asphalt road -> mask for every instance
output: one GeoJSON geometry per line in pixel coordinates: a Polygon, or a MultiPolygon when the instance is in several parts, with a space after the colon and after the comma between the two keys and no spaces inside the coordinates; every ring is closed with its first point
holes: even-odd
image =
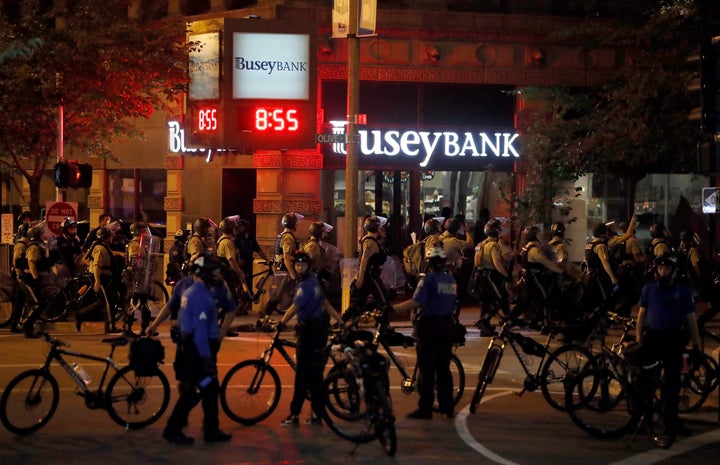
{"type": "MultiPolygon", "coordinates": [[[[298,464],[437,464],[568,465],[572,464],[677,465],[720,464],[720,429],[718,425],[717,392],[713,392],[710,407],[685,419],[695,434],[680,440],[668,451],[655,449],[646,436],[605,441],[592,438],[575,427],[566,415],[549,407],[538,391],[518,396],[524,376],[512,353],[506,354],[495,380],[475,414],[469,414],[467,408],[488,341],[470,329],[467,345],[458,349],[467,377],[466,391],[453,420],[437,418],[430,421],[406,419],[404,415],[416,408],[417,394],[404,395],[400,390],[400,380],[395,370],[391,370],[392,395],[397,417],[398,452],[394,458],[386,457],[377,442],[356,446],[336,436],[325,426],[281,427],[280,422],[288,413],[293,381],[291,370],[279,357],[274,361],[284,385],[278,409],[265,422],[249,427],[234,423],[221,412],[221,428],[234,434],[230,443],[205,445],[201,440],[188,447],[172,446],[160,438],[168,414],[150,427],[136,431],[127,431],[113,423],[104,411],[87,409],[82,399],[74,395],[70,377],[56,366],[53,370],[61,386],[60,405],[54,417],[46,427],[27,437],[16,437],[0,427],[0,461],[3,465],[22,464],[180,464],[184,465],[273,464],[291,465],[298,464]]],[[[42,361],[47,346],[43,342],[0,331],[0,386],[4,387],[18,372],[38,366],[42,361]]],[[[237,361],[257,357],[270,341],[268,333],[242,333],[224,341],[219,360],[221,377],[237,361]]],[[[47,329],[70,344],[72,349],[102,355],[107,354],[107,347],[101,343],[101,323],[87,324],[85,332],[78,335],[69,323],[61,323],[47,329]]],[[[199,405],[192,413],[186,433],[200,440],[202,417],[199,405]]],[[[169,362],[175,356],[165,328],[161,336],[169,362]]],[[[101,364],[81,363],[96,381],[100,375],[101,364]]],[[[414,349],[399,349],[408,365],[414,364],[414,349]]],[[[115,359],[125,363],[127,348],[119,348],[115,359]]],[[[394,325],[404,332],[410,332],[408,323],[398,322],[394,325]]],[[[162,369],[172,381],[172,367],[168,362],[162,369]]],[[[173,389],[170,409],[177,398],[173,389]]],[[[310,409],[306,404],[301,421],[310,409]]],[[[476,315],[468,314],[468,325],[476,315]]]]}

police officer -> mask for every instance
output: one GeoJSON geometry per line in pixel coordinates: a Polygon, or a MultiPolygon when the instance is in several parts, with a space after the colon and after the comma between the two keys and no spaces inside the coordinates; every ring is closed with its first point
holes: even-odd
{"type": "Polygon", "coordinates": [[[61,262],[67,270],[70,276],[75,277],[77,269],[76,261],[81,253],[81,247],[79,238],[77,236],[77,223],[69,218],[66,218],[61,224],[61,234],[57,239],[57,246],[61,262]]]}
{"type": "Polygon", "coordinates": [[[170,286],[176,285],[174,284],[183,278],[183,265],[185,261],[184,252],[187,239],[186,231],[182,230],[177,230],[174,236],[174,242],[168,253],[168,263],[166,269],[166,276],[165,283],[170,286]]]}
{"type": "Polygon", "coordinates": [[[413,310],[418,309],[414,319],[417,337],[417,364],[420,371],[420,377],[418,409],[408,414],[407,417],[413,419],[431,419],[436,385],[439,406],[441,415],[446,418],[453,418],[454,408],[452,394],[453,388],[450,364],[452,348],[453,314],[458,294],[456,280],[444,269],[447,256],[443,248],[434,247],[427,250],[425,254],[429,272],[420,281],[411,299],[392,306],[395,311],[413,310]]]}
{"type": "Polygon", "coordinates": [[[442,247],[443,245],[441,234],[441,226],[438,220],[431,218],[426,221],[423,226],[423,230],[426,236],[424,240],[425,244],[425,249],[428,250],[435,247],[442,247]]]}
{"type": "Polygon", "coordinates": [[[234,221],[226,218],[219,223],[218,229],[221,235],[216,244],[216,255],[220,261],[225,266],[223,270],[223,275],[228,286],[233,294],[237,301],[247,298],[242,294],[249,295],[249,290],[247,288],[245,275],[238,262],[238,253],[234,243],[236,227],[234,221]]]}
{"type": "Polygon", "coordinates": [[[238,254],[238,260],[240,267],[244,272],[248,289],[252,289],[253,261],[254,254],[256,254],[263,260],[268,261],[268,258],[262,249],[254,236],[250,234],[250,223],[244,219],[240,219],[237,223],[237,230],[234,241],[238,254]]]}
{"type": "Polygon", "coordinates": [[[26,294],[26,299],[33,303],[33,305],[28,314],[22,326],[22,330],[26,338],[34,338],[39,337],[34,331],[34,325],[46,304],[40,280],[40,273],[45,273],[49,271],[50,267],[50,263],[44,243],[43,235],[45,232],[45,226],[43,222],[28,229],[28,246],[25,252],[25,256],[27,260],[27,267],[21,275],[21,280],[24,285],[24,289],[26,294]]]}
{"type": "Polygon", "coordinates": [[[365,234],[360,240],[360,251],[358,275],[351,285],[350,307],[346,311],[343,316],[347,319],[357,316],[365,311],[365,305],[369,296],[372,295],[376,306],[381,309],[390,304],[390,297],[381,279],[382,266],[387,258],[387,253],[381,243],[382,222],[377,216],[371,216],[365,219],[363,227],[365,234]]]}
{"type": "MultiPolygon", "coordinates": [[[[94,277],[93,290],[104,316],[106,333],[117,333],[122,332],[115,325],[115,309],[119,297],[116,279],[120,278],[113,275],[112,265],[113,253],[110,248],[111,234],[109,228],[99,228],[96,233],[96,240],[89,253],[91,262],[90,270],[94,277]]],[[[81,332],[81,325],[92,309],[92,305],[79,310],[76,314],[76,329],[81,332]]]]}
{"type": "Polygon", "coordinates": [[[23,226],[26,234],[28,229],[29,229],[32,222],[32,216],[30,211],[24,211],[17,217],[17,222],[19,223],[17,232],[13,240],[14,243],[18,241],[21,237],[20,230],[23,226]]]}
{"type": "Polygon", "coordinates": [[[204,442],[222,442],[231,440],[231,435],[223,432],[219,429],[218,408],[219,385],[217,377],[217,354],[220,338],[218,322],[218,315],[215,298],[211,289],[223,285],[220,261],[210,255],[204,253],[196,259],[191,267],[196,280],[182,295],[180,311],[178,317],[181,343],[183,347],[181,363],[186,371],[188,381],[192,387],[185,389],[181,394],[175,406],[162,435],[165,440],[177,444],[191,444],[194,439],[185,435],[182,430],[187,423],[190,411],[202,400],[204,442]]]}
{"type": "MultiPolygon", "coordinates": [[[[131,238],[126,247],[125,266],[123,273],[123,285],[130,293],[130,297],[137,298],[144,291],[144,287],[139,290],[138,285],[142,282],[140,273],[144,271],[139,269],[137,263],[139,257],[143,254],[141,240],[142,235],[150,236],[150,231],[146,223],[142,222],[133,222],[129,229],[131,238]]],[[[141,308],[141,327],[143,333],[150,323],[151,311],[144,304],[141,308]]],[[[125,323],[125,330],[128,335],[136,335],[132,331],[132,326],[135,320],[134,312],[127,315],[125,323]]],[[[144,257],[148,259],[151,257],[144,257]]]]}
{"type": "Polygon", "coordinates": [[[280,423],[284,426],[298,426],[303,403],[309,391],[312,407],[312,413],[306,424],[321,424],[320,413],[323,407],[322,382],[326,358],[323,352],[328,336],[328,323],[323,313],[326,313],[342,324],[342,318],[326,299],[319,281],[312,271],[312,259],[307,253],[299,250],[293,254],[293,268],[298,280],[293,302],[280,321],[281,328],[297,313],[297,348],[296,355],[297,365],[293,397],[290,406],[290,415],[280,423]]]}
{"type": "Polygon", "coordinates": [[[321,283],[327,283],[329,276],[326,265],[325,251],[320,243],[323,233],[325,227],[322,221],[312,222],[308,229],[309,237],[302,245],[300,250],[308,255],[311,260],[311,271],[319,279],[321,283]]]}
{"type": "Polygon", "coordinates": [[[566,226],[561,222],[554,222],[551,226],[551,239],[548,244],[552,251],[555,262],[563,271],[568,277],[575,277],[569,260],[569,256],[568,243],[565,239],[565,234],[566,226]]]}
{"type": "Polygon", "coordinates": [[[678,262],[678,278],[689,284],[693,290],[695,297],[699,300],[707,303],[711,305],[712,297],[712,287],[709,274],[700,250],[701,240],[697,233],[690,229],[680,232],[680,241],[677,252],[678,262]]]}
{"type": "Polygon", "coordinates": [[[484,228],[486,239],[475,247],[474,263],[475,271],[472,279],[477,279],[482,290],[483,298],[482,312],[480,318],[475,324],[480,330],[481,336],[490,336],[494,333],[490,321],[499,307],[507,315],[509,311],[508,293],[504,284],[512,278],[503,259],[499,236],[502,226],[498,219],[491,219],[486,224],[484,228]]]}
{"type": "Polygon", "coordinates": [[[11,316],[6,325],[12,332],[19,333],[23,331],[18,325],[21,319],[26,300],[25,285],[21,282],[21,277],[27,268],[27,264],[26,251],[29,244],[28,235],[28,231],[30,227],[29,223],[23,223],[18,227],[17,238],[13,246],[13,263],[12,273],[14,278],[12,300],[13,303],[11,316]]]}
{"type": "Polygon", "coordinates": [[[528,226],[523,230],[522,237],[524,244],[520,252],[521,271],[528,295],[531,297],[530,306],[542,312],[529,315],[534,323],[541,326],[546,324],[553,318],[559,316],[542,313],[556,308],[554,306],[548,307],[547,302],[556,295],[557,280],[563,271],[558,264],[545,255],[540,238],[540,229],[535,226],[528,226]],[[542,307],[538,308],[537,304],[542,302],[542,307]]]}
{"type": "Polygon", "coordinates": [[[652,239],[649,247],[648,258],[651,264],[656,259],[662,256],[674,254],[674,250],[670,242],[671,236],[667,227],[662,223],[656,223],[650,226],[649,232],[652,239]]]}
{"type": "Polygon", "coordinates": [[[208,238],[210,234],[210,228],[211,226],[209,218],[201,217],[194,221],[192,229],[192,234],[188,239],[186,246],[185,260],[189,260],[192,256],[206,251],[208,238]]]}
{"type": "Polygon", "coordinates": [[[614,289],[617,291],[618,281],[610,260],[610,254],[607,242],[609,233],[607,225],[603,223],[599,223],[593,229],[593,240],[586,245],[585,252],[585,260],[587,267],[587,274],[588,282],[583,297],[583,304],[584,308],[589,309],[593,308],[610,298],[614,289]]]}
{"type": "Polygon", "coordinates": [[[288,278],[285,282],[279,283],[279,291],[269,299],[264,309],[260,312],[255,325],[256,329],[268,330],[272,329],[273,322],[270,316],[280,304],[291,301],[294,290],[294,283],[296,275],[292,265],[292,257],[294,252],[299,249],[299,245],[295,235],[298,220],[298,216],[293,213],[288,213],[281,218],[282,231],[277,235],[273,251],[274,255],[274,270],[287,273],[288,278]]]}
{"type": "Polygon", "coordinates": [[[99,229],[108,227],[111,219],[110,215],[106,213],[99,214],[98,226],[90,230],[84,240],[81,250],[84,253],[89,252],[93,245],[97,239],[97,232],[99,229]]]}
{"type": "Polygon", "coordinates": [[[691,288],[676,279],[677,259],[669,254],[655,258],[657,279],[645,285],[642,290],[637,319],[636,333],[637,341],[641,343],[643,352],[652,355],[662,362],[661,401],[665,408],[666,426],[671,434],[682,435],[690,434],[689,430],[681,424],[678,415],[679,396],[681,376],[682,357],[689,335],[696,354],[700,343],[698,327],[695,312],[695,304],[691,288]]]}

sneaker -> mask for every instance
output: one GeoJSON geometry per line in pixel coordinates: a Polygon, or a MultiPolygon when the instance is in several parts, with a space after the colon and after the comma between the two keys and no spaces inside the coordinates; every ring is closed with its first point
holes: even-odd
{"type": "Polygon", "coordinates": [[[432,414],[431,412],[427,412],[427,413],[420,410],[416,410],[406,415],[406,418],[411,419],[417,419],[428,420],[432,419],[432,414]]]}
{"type": "Polygon", "coordinates": [[[289,415],[286,419],[281,422],[281,425],[285,427],[295,427],[299,426],[299,419],[297,415],[289,415]]]}
{"type": "Polygon", "coordinates": [[[189,445],[193,443],[194,439],[185,435],[182,431],[175,433],[170,432],[165,430],[162,435],[163,439],[169,442],[180,445],[189,445]]]}
{"type": "Polygon", "coordinates": [[[231,440],[232,435],[224,432],[220,430],[217,430],[213,432],[204,432],[204,442],[208,443],[221,442],[226,442],[231,440]]]}
{"type": "Polygon", "coordinates": [[[314,413],[312,413],[312,415],[305,420],[305,424],[308,425],[321,425],[322,423],[322,418],[314,413]]]}

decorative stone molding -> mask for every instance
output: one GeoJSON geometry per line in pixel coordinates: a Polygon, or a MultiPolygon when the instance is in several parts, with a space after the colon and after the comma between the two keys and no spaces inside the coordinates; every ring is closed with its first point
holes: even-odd
{"type": "Polygon", "coordinates": [[[88,195],[87,200],[87,204],[89,209],[103,209],[104,207],[102,200],[102,195],[88,195]]]}
{"type": "Polygon", "coordinates": [[[271,213],[280,214],[282,211],[281,204],[281,200],[267,199],[253,199],[253,212],[257,214],[265,213],[266,214],[271,213]]]}
{"type": "Polygon", "coordinates": [[[104,159],[103,158],[96,155],[90,155],[88,158],[87,162],[91,165],[92,165],[93,169],[105,169],[104,163],[104,159]]]}
{"type": "Polygon", "coordinates": [[[168,170],[182,170],[184,165],[184,158],[181,156],[171,155],[167,155],[164,159],[164,168],[168,170]]]}
{"type": "Polygon", "coordinates": [[[253,160],[253,167],[257,169],[271,169],[275,168],[296,169],[323,169],[323,157],[322,153],[311,151],[288,151],[288,152],[276,154],[255,154],[253,160]]]}
{"type": "Polygon", "coordinates": [[[164,210],[169,211],[183,211],[183,197],[164,197],[164,210]]]}
{"type": "Polygon", "coordinates": [[[288,212],[296,212],[305,215],[318,215],[322,213],[322,201],[318,200],[291,200],[269,199],[253,199],[253,210],[255,214],[284,214],[288,212]]]}

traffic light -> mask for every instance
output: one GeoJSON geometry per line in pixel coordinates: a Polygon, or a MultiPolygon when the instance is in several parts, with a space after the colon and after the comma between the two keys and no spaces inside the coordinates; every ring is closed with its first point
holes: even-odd
{"type": "Polygon", "coordinates": [[[694,67],[696,74],[687,88],[689,93],[699,105],[691,109],[688,119],[699,124],[704,132],[713,134],[720,131],[720,86],[720,36],[713,38],[709,44],[702,45],[697,52],[693,53],[687,60],[690,66],[694,67]]]}
{"type": "Polygon", "coordinates": [[[89,188],[92,184],[92,165],[70,160],[72,161],[61,161],[56,163],[54,171],[54,179],[55,185],[59,188],[89,188]]]}

